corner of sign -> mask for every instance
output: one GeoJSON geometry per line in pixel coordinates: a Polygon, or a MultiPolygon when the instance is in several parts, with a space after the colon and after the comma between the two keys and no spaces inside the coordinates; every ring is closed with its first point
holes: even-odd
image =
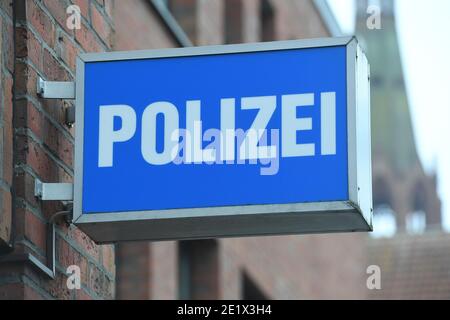
{"type": "Polygon", "coordinates": [[[360,213],[362,214],[362,210],[361,208],[354,200],[350,199],[349,198],[348,203],[349,205],[355,209],[360,213]]]}
{"type": "Polygon", "coordinates": [[[368,232],[372,232],[373,230],[373,206],[371,203],[370,208],[370,212],[364,212],[364,211],[359,204],[358,204],[353,200],[349,199],[348,202],[348,204],[356,210],[360,215],[367,225],[368,229],[367,230],[368,232]]]}
{"type": "Polygon", "coordinates": [[[351,44],[355,43],[354,44],[358,45],[359,43],[358,39],[356,35],[351,35],[353,36],[350,36],[348,41],[347,44],[347,45],[351,44]]]}

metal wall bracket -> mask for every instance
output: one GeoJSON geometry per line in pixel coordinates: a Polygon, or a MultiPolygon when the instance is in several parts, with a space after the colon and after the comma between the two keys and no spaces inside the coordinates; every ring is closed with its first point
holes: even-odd
{"type": "Polygon", "coordinates": [[[37,179],[35,181],[35,196],[44,201],[60,200],[61,201],[73,201],[73,183],[44,183],[37,179]]]}
{"type": "Polygon", "coordinates": [[[37,81],[37,93],[40,97],[48,99],[75,99],[75,82],[67,82],[47,81],[39,77],[37,81]]]}
{"type": "Polygon", "coordinates": [[[73,126],[75,122],[75,106],[70,106],[66,108],[65,117],[66,122],[65,122],[67,126],[72,127],[74,127],[73,126]]]}
{"type": "MultiPolygon", "coordinates": [[[[56,275],[56,244],[55,219],[61,216],[66,216],[66,223],[71,223],[73,209],[70,203],[67,210],[58,212],[51,216],[46,226],[46,259],[45,263],[42,262],[31,253],[21,254],[15,254],[3,257],[0,257],[0,262],[21,263],[28,263],[42,272],[51,279],[55,279],[56,275]]],[[[73,184],[69,183],[44,183],[37,179],[35,181],[35,196],[42,200],[57,200],[66,201],[73,200],[73,184]]]]}
{"type": "MultiPolygon", "coordinates": [[[[60,216],[72,216],[72,207],[69,211],[62,211],[57,213],[52,216],[46,226],[46,261],[42,262],[35,256],[31,253],[21,253],[17,254],[15,253],[8,255],[0,256],[0,263],[27,263],[38,270],[39,270],[49,278],[54,280],[56,276],[56,244],[55,219],[60,216]]],[[[71,219],[69,217],[66,221],[71,219]]]]}
{"type": "MultiPolygon", "coordinates": [[[[30,265],[36,269],[42,272],[50,279],[55,279],[55,261],[46,261],[46,263],[50,263],[48,266],[39,260],[37,257],[30,253],[12,253],[4,256],[0,256],[0,263],[26,263],[30,265]]],[[[55,249],[54,243],[50,243],[51,248],[50,251],[55,249]]],[[[54,229],[47,231],[48,236],[55,230],[54,229]]],[[[51,254],[50,260],[56,255],[51,254]]]]}

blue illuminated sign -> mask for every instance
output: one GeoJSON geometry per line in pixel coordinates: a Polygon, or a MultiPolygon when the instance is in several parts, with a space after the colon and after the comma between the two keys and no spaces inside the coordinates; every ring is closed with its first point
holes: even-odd
{"type": "MultiPolygon", "coordinates": [[[[354,68],[357,63],[349,59],[349,41],[335,40],[329,45],[316,46],[297,41],[283,43],[197,48],[147,52],[94,54],[82,56],[78,64],[77,75],[77,159],[75,188],[76,216],[90,226],[100,218],[118,222],[143,220],[147,223],[174,216],[180,219],[197,218],[200,227],[202,217],[239,215],[241,211],[257,214],[252,208],[264,208],[265,214],[275,214],[281,208],[295,207],[292,212],[312,212],[331,204],[351,204],[354,183],[351,171],[356,162],[351,153],[357,146],[351,146],[354,124],[349,125],[349,109],[357,99],[349,73],[349,60],[354,68]],[[308,210],[301,209],[302,204],[311,206],[308,210]]],[[[203,231],[191,237],[224,236],[229,234],[203,231]]],[[[120,229],[113,238],[97,236],[99,242],[120,239],[120,229]]],[[[125,240],[140,238],[153,239],[151,235],[124,236],[125,240]]],[[[269,232],[243,231],[231,235],[264,234],[269,232]]],[[[358,79],[355,71],[354,82],[358,79]]]]}

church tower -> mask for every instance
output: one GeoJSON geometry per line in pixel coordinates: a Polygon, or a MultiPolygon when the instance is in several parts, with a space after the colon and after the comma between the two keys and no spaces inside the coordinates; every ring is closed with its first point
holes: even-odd
{"type": "Polygon", "coordinates": [[[414,221],[421,220],[426,228],[441,227],[441,207],[436,188],[436,175],[430,176],[425,173],[417,153],[403,74],[403,69],[397,35],[395,17],[395,2],[391,0],[357,0],[357,19],[355,32],[368,57],[371,67],[372,146],[373,162],[373,184],[375,214],[379,213],[381,208],[388,208],[394,213],[397,229],[409,228],[414,221]],[[378,10],[380,14],[381,29],[372,28],[375,24],[370,23],[378,10]]]}

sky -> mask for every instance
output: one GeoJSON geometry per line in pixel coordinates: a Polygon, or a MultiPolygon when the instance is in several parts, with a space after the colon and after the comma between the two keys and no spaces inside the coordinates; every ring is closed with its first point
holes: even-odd
{"type": "MultiPolygon", "coordinates": [[[[429,173],[438,172],[438,192],[442,202],[443,224],[446,230],[450,232],[450,35],[450,0],[395,0],[397,29],[408,97],[418,153],[425,169],[429,173]]],[[[355,0],[328,0],[331,7],[344,33],[349,34],[353,33],[354,27],[354,20],[355,0]]]]}

